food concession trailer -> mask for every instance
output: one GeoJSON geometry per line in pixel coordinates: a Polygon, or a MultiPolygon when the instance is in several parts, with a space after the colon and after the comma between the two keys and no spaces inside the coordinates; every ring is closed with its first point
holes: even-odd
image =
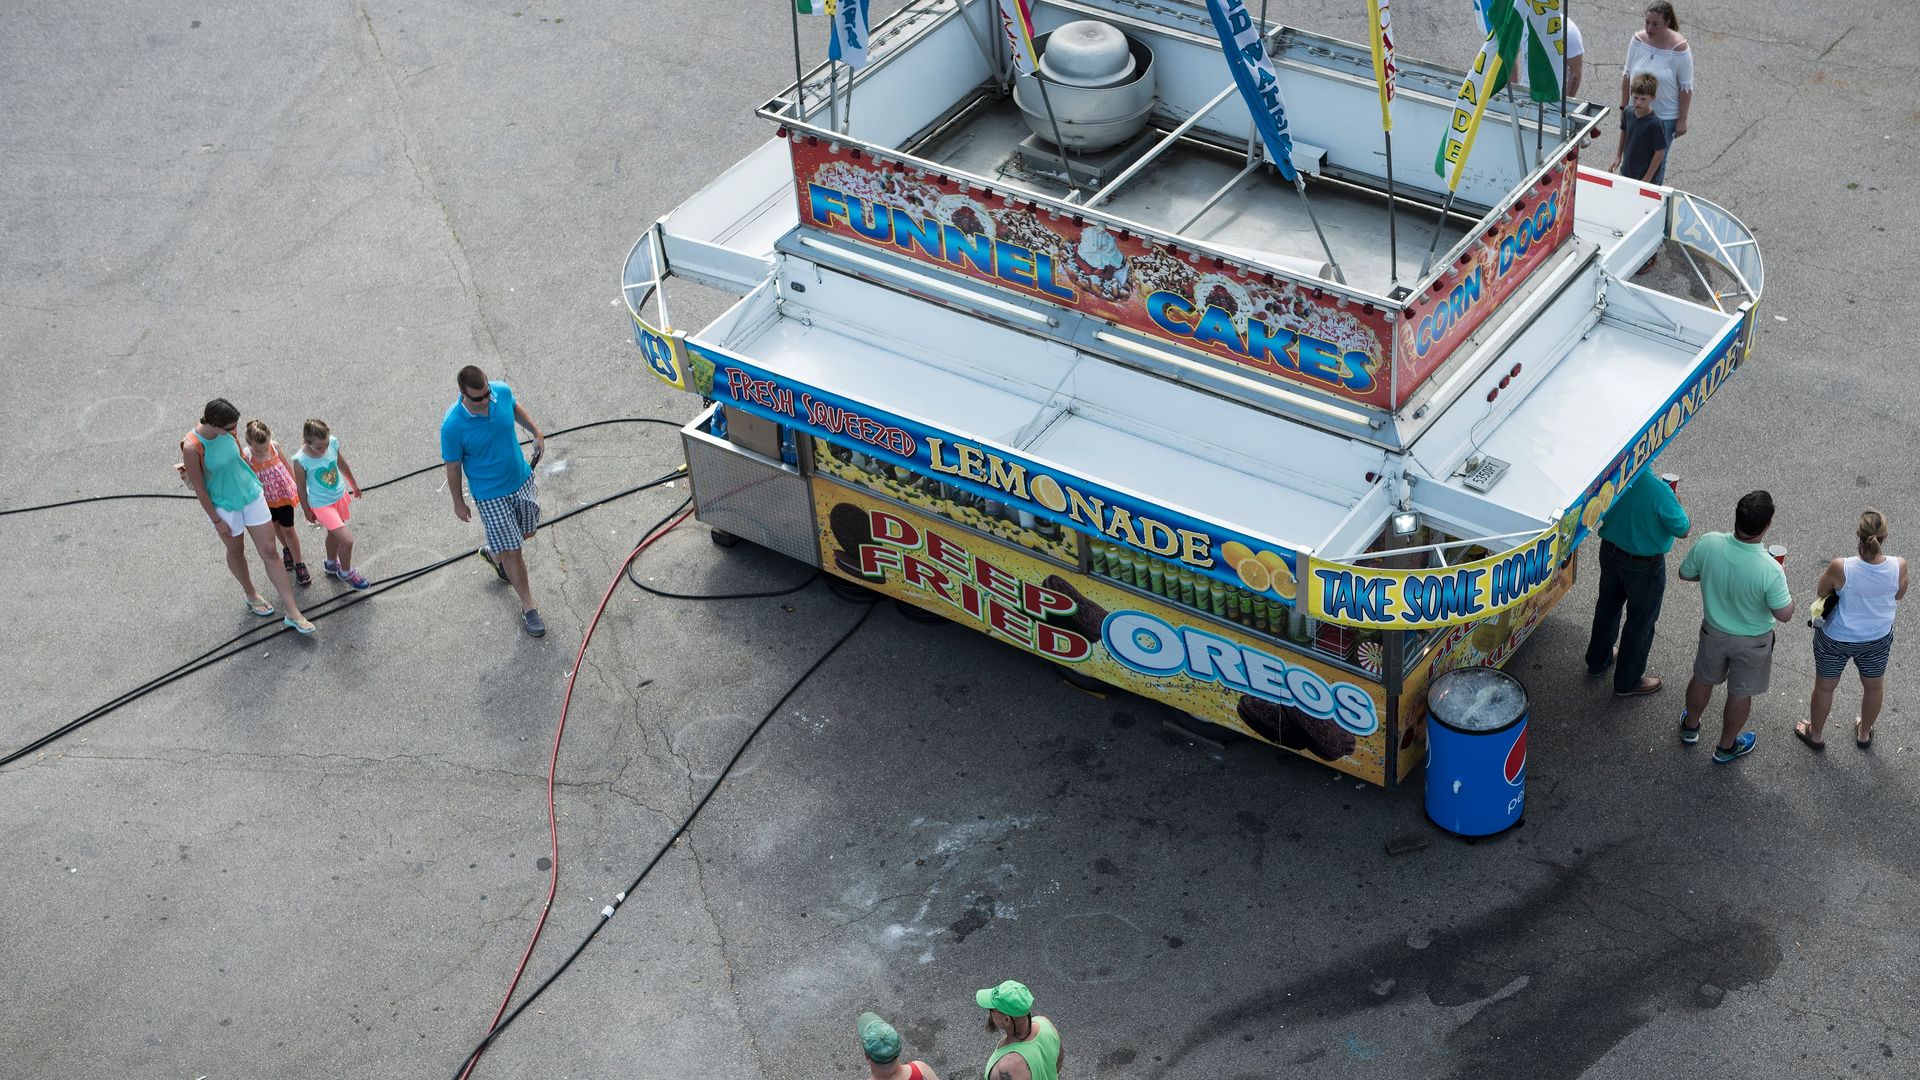
{"type": "Polygon", "coordinates": [[[776,136],[645,231],[629,254],[621,284],[650,373],[705,404],[682,432],[698,518],[722,537],[740,537],[1048,659],[1080,680],[1114,685],[1391,787],[1423,758],[1425,686],[1447,669],[1503,663],[1571,587],[1577,548],[1612,500],[1746,361],[1763,274],[1755,241],[1738,220],[1704,199],[1579,166],[1581,152],[1608,157],[1614,130],[1601,107],[1569,101],[1564,114],[1493,99],[1453,196],[1424,156],[1452,123],[1463,73],[1400,59],[1391,117],[1404,155],[1389,196],[1372,50],[1283,26],[1259,28],[1290,114],[1298,192],[1266,160],[1203,3],[1078,0],[1034,4],[1041,76],[1017,73],[993,3],[915,2],[873,29],[848,94],[825,65],[758,110],[776,136]],[[669,277],[729,291],[741,299],[703,330],[673,327],[669,277]],[[1642,287],[1633,275],[1670,240],[1699,275],[1691,299],[1642,287]]]}

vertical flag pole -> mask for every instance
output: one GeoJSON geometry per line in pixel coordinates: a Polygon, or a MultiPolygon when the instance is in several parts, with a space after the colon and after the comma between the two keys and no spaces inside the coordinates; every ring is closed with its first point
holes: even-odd
{"type": "Polygon", "coordinates": [[[1509,117],[1515,148],[1517,165],[1522,179],[1530,171],[1524,150],[1524,143],[1520,128],[1523,114],[1518,105],[1517,99],[1513,91],[1513,81],[1510,76],[1504,88],[1509,105],[1509,117]]]}
{"type": "Polygon", "coordinates": [[[1055,142],[1065,174],[1064,181],[1071,192],[1077,191],[1077,184],[1073,176],[1065,142],[1047,92],[1045,76],[1037,70],[1032,75],[1038,88],[1054,134],[1055,142]]]}
{"type": "Polygon", "coordinates": [[[1003,36],[1008,41],[1013,85],[1017,88],[1017,79],[1023,75],[1032,75],[1038,89],[1054,135],[1054,140],[1064,172],[1064,182],[1069,189],[1067,198],[1070,202],[1080,192],[1073,176],[1066,144],[1051,103],[1044,76],[1039,70],[1039,60],[1035,48],[1029,0],[997,0],[1003,36]]]}
{"type": "Polygon", "coordinates": [[[797,4],[789,0],[789,7],[792,26],[793,55],[796,78],[796,120],[806,124],[807,120],[804,98],[804,77],[802,67],[798,9],[797,4]]]}
{"type": "Polygon", "coordinates": [[[839,116],[839,102],[837,82],[837,74],[839,66],[838,61],[829,61],[829,85],[828,89],[829,103],[829,129],[835,131],[840,130],[839,116]]]}
{"type": "Polygon", "coordinates": [[[1423,261],[1417,280],[1423,280],[1431,266],[1433,258],[1437,251],[1437,246],[1451,212],[1451,208],[1457,195],[1457,188],[1450,190],[1441,211],[1429,249],[1423,261]]]}
{"type": "Polygon", "coordinates": [[[1397,253],[1397,198],[1395,187],[1391,132],[1392,125],[1391,106],[1395,93],[1395,68],[1391,25],[1390,0],[1367,0],[1370,23],[1370,42],[1381,107],[1389,215],[1390,271],[1389,292],[1397,285],[1398,268],[1397,253]]]}
{"type": "Polygon", "coordinates": [[[1563,32],[1563,44],[1560,53],[1560,138],[1563,142],[1568,138],[1567,101],[1568,95],[1567,76],[1568,58],[1565,43],[1571,36],[1573,28],[1570,16],[1570,8],[1571,0],[1563,0],[1562,15],[1564,23],[1563,32]]]}
{"type": "Polygon", "coordinates": [[[1390,280],[1389,291],[1397,285],[1398,264],[1397,259],[1397,197],[1395,191],[1391,131],[1383,132],[1385,151],[1387,188],[1389,209],[1390,269],[1390,280]]]}
{"type": "Polygon", "coordinates": [[[850,130],[855,78],[857,73],[853,67],[848,66],[847,73],[846,102],[842,113],[841,134],[848,134],[850,130]]]}
{"type": "Polygon", "coordinates": [[[1322,246],[1332,270],[1333,280],[1340,284],[1347,284],[1346,280],[1322,230],[1307,195],[1303,177],[1296,171],[1294,177],[1294,184],[1322,246]]]}

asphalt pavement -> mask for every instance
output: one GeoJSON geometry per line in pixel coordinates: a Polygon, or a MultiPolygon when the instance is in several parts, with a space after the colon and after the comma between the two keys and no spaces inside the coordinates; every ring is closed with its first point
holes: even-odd
{"type": "MultiPolygon", "coordinates": [[[[1772,690],[1753,710],[1759,750],[1727,768],[1673,738],[1700,604],[1692,587],[1670,586],[1652,664],[1668,691],[1621,702],[1581,674],[1591,573],[1513,661],[1533,700],[1526,827],[1470,847],[1424,825],[1418,784],[1387,793],[1244,741],[1215,747],[1166,730],[1167,709],[1135,698],[1090,699],[983,636],[837,600],[817,581],[783,597],[689,603],[616,588],[578,681],[556,775],[563,876],[522,994],[558,966],[678,825],[749,731],[846,630],[859,626],[782,705],[700,817],[573,966],[493,1045],[477,1077],[859,1076],[853,1016],[874,1008],[947,1077],[977,1072],[990,1045],[972,990],[1020,977],[1065,1033],[1070,1077],[1911,1077],[1920,1054],[1913,824],[1919,756],[1913,649],[1898,638],[1876,747],[1811,754],[1790,736],[1812,687],[1811,645],[1799,620],[1783,630],[1772,690]]],[[[0,16],[0,423],[0,509],[110,492],[176,494],[174,445],[209,397],[227,396],[290,443],[307,416],[330,421],[363,484],[437,463],[436,428],[464,363],[508,379],[545,427],[693,411],[641,369],[617,295],[622,258],[648,224],[772,134],[753,114],[793,70],[783,4],[345,2],[299,5],[104,2],[14,6],[0,16]]],[[[613,501],[542,530],[528,556],[548,636],[524,637],[510,593],[471,557],[327,615],[311,641],[282,635],[147,694],[1,771],[0,1075],[24,1077],[452,1077],[497,1007],[547,897],[547,777],[561,697],[585,626],[641,532],[686,497],[684,482],[613,501]]],[[[1914,37],[1896,5],[1714,1],[1680,11],[1699,63],[1696,103],[1668,180],[1727,207],[1757,231],[1769,274],[1753,359],[1664,456],[1700,528],[1727,528],[1741,492],[1770,488],[1799,601],[1867,503],[1890,516],[1893,554],[1912,552],[1917,395],[1900,359],[1920,322],[1902,292],[1916,262],[1914,37]]],[[[188,502],[137,499],[1,518],[0,753],[24,744],[250,627],[213,536],[188,502]]],[[[553,514],[669,473],[682,458],[670,427],[625,423],[554,438],[539,475],[553,514]]],[[[474,547],[434,469],[356,505],[363,569],[383,579],[474,547]]],[[[804,581],[805,567],[682,527],[641,557],[641,578],[683,592],[773,590],[804,581]]],[[[1395,6],[1400,49],[1459,67],[1475,50],[1468,3],[1395,6]]],[[[1609,103],[1638,4],[1574,6],[1586,37],[1590,97],[1609,103]]],[[[1274,15],[1348,39],[1363,36],[1363,5],[1313,2],[1274,15]]],[[[719,314],[725,297],[686,292],[682,326],[719,314]]],[[[1834,706],[1838,736],[1859,699],[1850,680],[1834,706]]]]}

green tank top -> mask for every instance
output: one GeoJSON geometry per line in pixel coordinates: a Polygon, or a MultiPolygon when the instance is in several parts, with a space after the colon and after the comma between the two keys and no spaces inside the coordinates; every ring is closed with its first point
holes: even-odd
{"type": "Polygon", "coordinates": [[[201,437],[198,431],[189,432],[201,444],[203,451],[203,474],[210,499],[216,508],[233,513],[242,510],[262,495],[262,488],[250,465],[241,456],[237,442],[231,434],[224,433],[210,440],[201,437]]]}
{"type": "Polygon", "coordinates": [[[1026,1062],[1033,1080],[1057,1080],[1058,1074],[1056,1066],[1059,1056],[1061,1041],[1057,1030],[1046,1017],[1035,1017],[1030,1038],[996,1049],[989,1059],[984,1074],[985,1080],[993,1080],[994,1065],[1008,1053],[1018,1053],[1026,1062]]]}

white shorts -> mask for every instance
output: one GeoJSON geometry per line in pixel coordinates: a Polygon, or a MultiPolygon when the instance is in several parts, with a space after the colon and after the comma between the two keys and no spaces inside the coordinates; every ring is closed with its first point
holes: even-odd
{"type": "Polygon", "coordinates": [[[243,535],[247,528],[267,524],[271,519],[271,514],[263,493],[239,511],[229,511],[217,506],[213,509],[215,514],[225,526],[224,535],[243,535]]]}

